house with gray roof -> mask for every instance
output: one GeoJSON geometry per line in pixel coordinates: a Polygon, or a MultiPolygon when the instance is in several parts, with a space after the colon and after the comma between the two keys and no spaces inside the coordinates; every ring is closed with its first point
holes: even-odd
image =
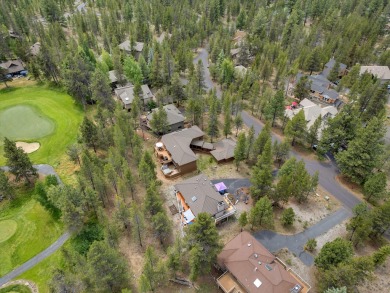
{"type": "Polygon", "coordinates": [[[321,137],[322,132],[326,124],[327,119],[332,118],[338,113],[337,107],[331,106],[321,107],[318,105],[307,99],[303,99],[298,106],[288,106],[285,111],[285,116],[290,119],[291,119],[301,111],[304,111],[305,119],[307,123],[306,127],[309,129],[314,123],[317,118],[321,116],[322,120],[322,123],[318,133],[319,137],[321,137]]]}
{"type": "MultiPolygon", "coordinates": [[[[179,130],[184,128],[184,122],[185,118],[180,111],[176,106],[172,104],[168,104],[168,105],[163,106],[163,108],[167,114],[168,126],[168,133],[179,130]]],[[[158,111],[158,108],[155,108],[147,115],[145,123],[148,128],[151,129],[150,122],[152,120],[154,112],[158,111]]]]}
{"type": "Polygon", "coordinates": [[[388,66],[361,66],[360,69],[360,74],[367,73],[365,72],[372,74],[372,75],[380,80],[382,84],[390,81],[390,71],[388,66]]]}
{"type": "Polygon", "coordinates": [[[19,59],[15,59],[13,60],[9,60],[5,62],[0,63],[0,67],[1,67],[7,71],[7,74],[13,75],[17,75],[26,70],[23,62],[19,59]]]}
{"type": "MultiPolygon", "coordinates": [[[[311,96],[316,98],[320,101],[329,104],[334,105],[338,107],[341,102],[339,99],[339,93],[331,88],[332,84],[324,75],[307,75],[308,81],[307,87],[309,87],[311,96]]],[[[297,73],[295,84],[299,82],[299,81],[304,75],[301,73],[297,73]]]]}
{"type": "MultiPolygon", "coordinates": [[[[322,75],[327,78],[334,67],[336,63],[336,59],[332,58],[325,64],[324,69],[321,74],[322,75]]],[[[347,74],[347,65],[342,63],[339,63],[339,73],[338,77],[340,78],[345,75],[347,74]]]]}
{"type": "Polygon", "coordinates": [[[186,225],[192,223],[199,213],[207,213],[211,215],[217,223],[226,218],[235,214],[236,209],[227,196],[221,195],[216,189],[213,183],[208,178],[205,174],[201,174],[174,185],[177,201],[179,211],[181,215],[182,223],[186,225]]]}
{"type": "MultiPolygon", "coordinates": [[[[123,105],[123,108],[129,110],[131,109],[131,103],[133,102],[134,98],[134,86],[132,85],[127,85],[129,86],[120,87],[115,89],[115,94],[119,101],[121,101],[123,105]]],[[[141,87],[142,93],[140,97],[141,97],[141,102],[143,103],[143,107],[146,108],[147,104],[150,102],[155,100],[155,98],[153,94],[149,88],[148,85],[142,85],[141,87]]]]}
{"type": "Polygon", "coordinates": [[[137,60],[144,47],[144,43],[142,42],[135,42],[135,43],[132,48],[129,40],[127,40],[119,44],[119,49],[123,51],[130,56],[133,52],[135,57],[137,60]]]}

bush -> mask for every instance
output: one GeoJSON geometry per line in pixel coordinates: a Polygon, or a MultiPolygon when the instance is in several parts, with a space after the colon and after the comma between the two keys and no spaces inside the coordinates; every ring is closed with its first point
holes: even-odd
{"type": "Polygon", "coordinates": [[[71,243],[75,250],[79,253],[83,255],[86,255],[91,245],[94,241],[98,241],[103,240],[104,236],[102,227],[99,224],[95,223],[87,223],[82,229],[71,241],[71,243]]]}
{"type": "Polygon", "coordinates": [[[293,224],[295,220],[295,214],[292,208],[291,207],[287,209],[285,209],[282,213],[281,218],[281,222],[283,226],[289,226],[293,225],[293,224]]]}
{"type": "Polygon", "coordinates": [[[313,238],[312,238],[308,240],[305,245],[305,250],[312,252],[316,249],[317,245],[317,241],[313,238]]]}

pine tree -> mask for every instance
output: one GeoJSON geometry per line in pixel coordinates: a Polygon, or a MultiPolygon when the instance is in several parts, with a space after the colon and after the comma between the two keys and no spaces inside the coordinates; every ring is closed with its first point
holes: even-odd
{"type": "Polygon", "coordinates": [[[271,99],[269,103],[266,105],[264,110],[266,114],[266,117],[272,121],[271,125],[273,128],[276,119],[284,116],[284,109],[285,103],[283,91],[278,91],[271,99]]]}
{"type": "Polygon", "coordinates": [[[88,275],[95,292],[117,292],[128,285],[129,281],[128,278],[128,269],[124,259],[116,250],[103,241],[95,241],[90,247],[87,256],[87,261],[88,275]]]}
{"type": "Polygon", "coordinates": [[[148,246],[145,253],[144,264],[141,277],[140,278],[140,291],[143,292],[150,292],[150,291],[154,292],[157,287],[163,283],[165,278],[165,269],[162,262],[160,261],[154,250],[153,246],[148,246]]]}
{"type": "Polygon", "coordinates": [[[237,137],[239,129],[242,127],[243,123],[243,121],[241,115],[237,115],[234,120],[234,124],[236,129],[236,133],[235,136],[237,137]]]}
{"type": "Polygon", "coordinates": [[[146,193],[145,200],[144,204],[145,212],[147,212],[152,216],[156,215],[158,213],[163,211],[162,200],[161,200],[156,182],[152,181],[149,185],[146,193]]]}
{"type": "Polygon", "coordinates": [[[221,249],[220,239],[214,221],[208,213],[199,213],[194,223],[188,227],[187,233],[185,237],[185,245],[189,253],[190,279],[194,281],[199,277],[197,276],[210,272],[212,266],[216,260],[217,255],[221,249]]]}
{"type": "Polygon", "coordinates": [[[86,117],[84,117],[84,119],[80,127],[80,129],[82,137],[83,142],[89,147],[93,147],[95,153],[96,153],[97,147],[98,137],[97,126],[86,117]]]}
{"type": "Polygon", "coordinates": [[[322,123],[322,119],[320,115],[314,122],[307,132],[306,139],[308,143],[312,146],[316,144],[318,144],[319,138],[319,132],[321,128],[322,123]]]}
{"type": "Polygon", "coordinates": [[[273,225],[273,210],[271,201],[265,196],[258,200],[255,205],[250,211],[249,219],[249,223],[251,224],[252,229],[255,227],[268,227],[273,225]]]}
{"type": "Polygon", "coordinates": [[[132,233],[134,239],[139,242],[140,246],[142,247],[142,234],[144,230],[144,218],[139,208],[135,202],[132,202],[130,209],[131,218],[132,230],[131,229],[132,233]]]}
{"type": "Polygon", "coordinates": [[[372,200],[376,201],[381,199],[385,197],[388,193],[386,189],[387,187],[387,181],[386,174],[383,172],[378,172],[371,175],[364,184],[363,192],[366,199],[368,201],[372,200]]]}
{"type": "Polygon", "coordinates": [[[300,101],[306,98],[309,94],[309,87],[310,89],[308,78],[307,76],[302,76],[296,85],[294,89],[294,94],[295,98],[299,99],[299,101],[300,101]]]}
{"type": "Polygon", "coordinates": [[[383,152],[384,144],[383,140],[385,131],[382,118],[373,117],[366,127],[358,129],[356,137],[349,143],[347,150],[336,155],[336,160],[342,173],[347,176],[353,181],[357,183],[361,183],[368,179],[368,177],[372,174],[373,170],[379,163],[379,159],[383,152]]]}
{"type": "Polygon", "coordinates": [[[243,211],[240,215],[238,220],[239,222],[240,228],[241,226],[241,231],[242,231],[244,227],[248,224],[248,216],[246,211],[243,211]]]}
{"type": "Polygon", "coordinates": [[[245,133],[240,133],[240,134],[238,137],[237,143],[234,150],[234,158],[236,166],[236,170],[238,171],[239,166],[242,161],[245,160],[246,156],[246,148],[247,143],[245,133]]]}
{"type": "Polygon", "coordinates": [[[291,140],[291,144],[294,146],[297,140],[302,141],[306,135],[306,122],[304,112],[305,111],[301,110],[290,120],[288,121],[284,131],[285,135],[291,140]]]}
{"type": "Polygon", "coordinates": [[[346,230],[350,233],[349,239],[355,246],[367,240],[371,230],[372,222],[371,218],[369,214],[369,209],[366,203],[360,203],[353,208],[353,216],[346,225],[346,230]]]}
{"type": "Polygon", "coordinates": [[[107,76],[101,69],[97,68],[96,69],[91,79],[92,94],[93,98],[97,100],[98,101],[100,105],[107,109],[111,112],[113,112],[115,108],[115,104],[114,101],[111,96],[111,89],[109,84],[109,80],[107,76]]]}
{"type": "Polygon", "coordinates": [[[125,76],[134,84],[141,84],[144,78],[140,67],[137,61],[131,56],[125,58],[123,67],[125,76]]]}
{"type": "Polygon", "coordinates": [[[33,166],[27,154],[20,148],[16,147],[16,142],[12,141],[5,137],[4,140],[4,155],[6,159],[6,163],[9,168],[10,173],[15,174],[15,180],[20,181],[24,177],[28,183],[31,183],[30,178],[32,176],[37,176],[37,171],[33,166]]]}
{"type": "Polygon", "coordinates": [[[246,157],[244,157],[248,160],[250,155],[252,152],[253,147],[254,143],[254,139],[255,131],[253,126],[253,124],[249,130],[247,139],[246,148],[246,157]]]}
{"type": "Polygon", "coordinates": [[[229,112],[225,112],[224,119],[224,125],[223,132],[226,138],[227,138],[230,133],[231,135],[231,116],[229,112]]]}
{"type": "Polygon", "coordinates": [[[163,245],[171,234],[172,230],[172,226],[171,221],[168,217],[165,210],[163,210],[157,213],[158,214],[153,215],[151,220],[153,228],[155,232],[155,234],[160,241],[161,244],[163,245]]]}
{"type": "Polygon", "coordinates": [[[252,185],[251,188],[251,195],[256,202],[259,198],[269,194],[271,190],[273,178],[272,175],[272,151],[271,140],[269,139],[266,144],[263,151],[262,155],[258,156],[258,159],[256,165],[253,169],[251,180],[252,185]]]}
{"type": "Polygon", "coordinates": [[[4,196],[10,200],[14,199],[15,193],[13,186],[10,183],[8,178],[5,173],[1,168],[0,170],[0,193],[3,197],[4,196]]]}
{"type": "Polygon", "coordinates": [[[271,139],[271,126],[270,122],[267,122],[257,137],[255,141],[253,146],[253,150],[250,157],[252,163],[256,162],[258,157],[258,156],[262,154],[264,150],[264,148],[269,139],[271,139]]]}
{"type": "Polygon", "coordinates": [[[329,81],[334,82],[336,82],[338,79],[340,68],[340,62],[336,61],[333,67],[330,71],[327,77],[329,81]]]}
{"type": "Polygon", "coordinates": [[[207,132],[211,139],[211,142],[213,142],[213,138],[218,136],[219,132],[218,110],[218,101],[216,97],[217,96],[212,95],[210,99],[209,111],[208,115],[209,115],[207,132]]]}

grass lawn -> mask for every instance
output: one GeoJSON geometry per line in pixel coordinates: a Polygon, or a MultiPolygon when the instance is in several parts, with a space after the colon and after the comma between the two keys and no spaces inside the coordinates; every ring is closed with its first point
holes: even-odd
{"type": "Polygon", "coordinates": [[[18,277],[18,279],[22,279],[29,280],[33,281],[37,286],[40,293],[49,293],[49,287],[48,285],[52,277],[51,272],[56,268],[61,268],[62,256],[61,250],[57,250],[56,252],[39,263],[35,266],[18,277]]]}
{"type": "Polygon", "coordinates": [[[62,92],[35,85],[31,85],[23,87],[16,87],[0,90],[0,165],[5,165],[5,160],[2,147],[3,137],[6,136],[11,139],[29,142],[40,142],[40,148],[35,152],[29,155],[34,164],[42,163],[46,163],[57,167],[64,159],[67,146],[75,141],[77,136],[78,130],[83,117],[83,111],[81,107],[77,105],[70,96],[62,92]]]}
{"type": "Polygon", "coordinates": [[[6,201],[0,204],[0,233],[5,233],[5,236],[0,238],[0,258],[1,262],[0,269],[0,276],[4,275],[31,258],[52,244],[63,232],[63,227],[61,223],[53,220],[51,215],[37,202],[31,198],[33,191],[22,187],[18,191],[18,197],[14,200],[10,202],[6,201]]]}

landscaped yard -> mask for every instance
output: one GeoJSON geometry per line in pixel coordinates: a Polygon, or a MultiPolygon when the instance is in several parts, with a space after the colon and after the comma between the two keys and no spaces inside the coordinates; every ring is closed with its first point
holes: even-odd
{"type": "Polygon", "coordinates": [[[75,141],[83,115],[81,107],[77,105],[70,96],[62,92],[53,90],[41,86],[31,85],[24,87],[17,87],[0,90],[0,165],[5,165],[5,160],[2,147],[4,136],[14,140],[29,142],[40,142],[40,148],[29,156],[34,163],[46,163],[57,167],[65,154],[67,146],[75,141]]]}
{"type": "Polygon", "coordinates": [[[0,276],[4,275],[25,262],[52,244],[61,234],[63,230],[62,224],[54,220],[50,214],[37,202],[31,198],[32,194],[32,190],[18,190],[18,197],[12,201],[3,202],[0,206],[0,258],[1,262],[0,269],[0,276]]]}

